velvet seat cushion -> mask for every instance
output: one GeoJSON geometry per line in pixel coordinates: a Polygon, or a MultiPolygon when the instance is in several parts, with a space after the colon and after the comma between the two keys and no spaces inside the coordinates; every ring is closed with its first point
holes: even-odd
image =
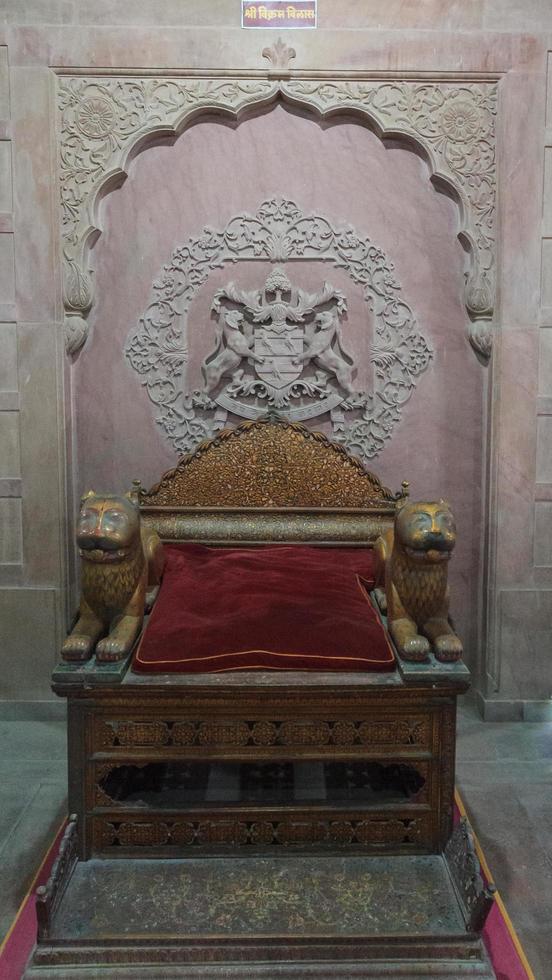
{"type": "Polygon", "coordinates": [[[394,669],[394,655],[366,591],[373,585],[374,557],[371,549],[320,548],[303,546],[266,546],[255,548],[221,548],[184,544],[165,545],[166,565],[160,593],[134,657],[133,670],[137,672],[213,672],[256,669],[301,670],[381,671],[394,669]]]}

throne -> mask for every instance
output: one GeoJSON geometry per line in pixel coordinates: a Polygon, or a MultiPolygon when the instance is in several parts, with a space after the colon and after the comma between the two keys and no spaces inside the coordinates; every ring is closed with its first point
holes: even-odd
{"type": "Polygon", "coordinates": [[[432,654],[419,663],[400,656],[374,597],[374,546],[391,527],[407,495],[407,483],[395,495],[340,446],[298,424],[267,418],[226,430],[184,458],[148,492],[135,485],[142,526],[158,532],[167,561],[161,589],[129,659],[62,662],[53,673],[53,688],[68,704],[70,819],[50,881],[37,894],[38,942],[28,977],[89,976],[94,966],[106,977],[317,977],[494,976],[479,936],[493,896],[480,877],[468,826],[453,827],[456,698],[469,687],[469,673],[462,661],[440,662],[432,654]],[[254,595],[251,582],[264,584],[263,596],[254,595]],[[287,581],[285,604],[276,587],[287,581]]]}

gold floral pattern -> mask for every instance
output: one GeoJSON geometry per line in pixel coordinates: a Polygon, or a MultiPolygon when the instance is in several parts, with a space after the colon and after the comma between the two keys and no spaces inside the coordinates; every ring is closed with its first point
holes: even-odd
{"type": "Polygon", "coordinates": [[[141,507],[214,507],[350,507],[394,510],[394,502],[402,496],[391,492],[354,457],[319,433],[313,432],[300,424],[262,419],[255,422],[246,422],[234,428],[225,430],[213,439],[200,445],[193,454],[182,457],[176,468],[166,473],[149,492],[141,491],[141,507]]]}
{"type": "Polygon", "coordinates": [[[117,905],[127,934],[153,932],[162,923],[165,934],[181,934],[183,922],[187,935],[330,935],[338,929],[339,935],[385,934],[412,935],[423,931],[442,936],[463,935],[466,927],[442,861],[438,856],[411,856],[406,860],[396,859],[392,867],[386,857],[351,857],[327,856],[322,860],[311,857],[249,858],[190,859],[179,862],[124,862],[116,861],[102,862],[102,874],[84,864],[63,907],[61,921],[64,934],[107,937],[113,934],[113,895],[117,896],[117,905]]]}

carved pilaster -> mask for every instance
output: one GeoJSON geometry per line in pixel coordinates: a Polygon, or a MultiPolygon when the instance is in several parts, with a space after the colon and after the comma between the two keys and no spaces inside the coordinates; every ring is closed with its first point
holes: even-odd
{"type": "Polygon", "coordinates": [[[73,259],[66,258],[64,272],[65,339],[66,354],[75,355],[85,343],[88,333],[88,327],[85,316],[92,306],[93,300],[93,285],[91,276],[83,271],[78,262],[73,259]]]}

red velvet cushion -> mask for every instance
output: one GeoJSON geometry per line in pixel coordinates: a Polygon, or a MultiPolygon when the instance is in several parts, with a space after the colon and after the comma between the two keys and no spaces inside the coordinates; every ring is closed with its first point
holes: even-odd
{"type": "Polygon", "coordinates": [[[216,672],[229,670],[278,669],[362,671],[391,670],[394,666],[393,653],[365,590],[373,585],[373,552],[368,549],[343,549],[291,546],[227,549],[190,544],[165,546],[167,561],[161,590],[143,637],[135,653],[133,669],[139,672],[216,672]]]}

